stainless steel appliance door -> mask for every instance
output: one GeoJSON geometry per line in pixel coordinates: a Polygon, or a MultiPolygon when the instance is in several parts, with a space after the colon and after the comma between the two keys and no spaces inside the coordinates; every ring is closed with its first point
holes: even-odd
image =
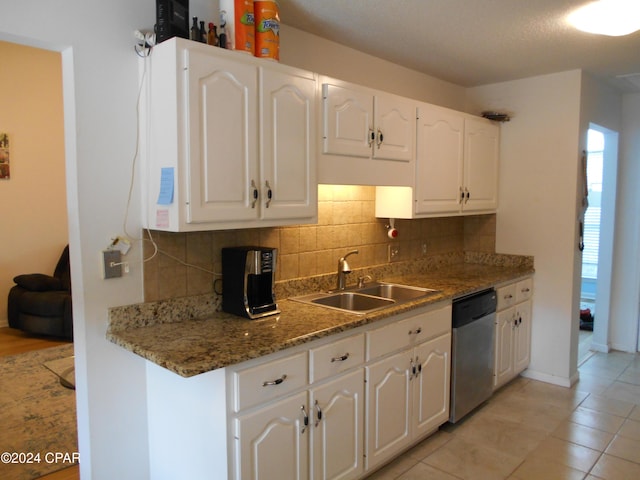
{"type": "Polygon", "coordinates": [[[492,395],[493,381],[494,331],[495,313],[491,313],[459,328],[452,328],[452,361],[450,422],[454,423],[485,401],[492,395]]]}

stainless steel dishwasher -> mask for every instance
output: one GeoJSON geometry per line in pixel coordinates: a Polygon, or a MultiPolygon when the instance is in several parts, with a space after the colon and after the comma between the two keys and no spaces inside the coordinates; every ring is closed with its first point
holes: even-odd
{"type": "Polygon", "coordinates": [[[452,307],[452,357],[450,403],[450,422],[455,423],[490,397],[493,389],[494,333],[495,314],[497,301],[495,290],[490,289],[454,300],[452,307]]]}

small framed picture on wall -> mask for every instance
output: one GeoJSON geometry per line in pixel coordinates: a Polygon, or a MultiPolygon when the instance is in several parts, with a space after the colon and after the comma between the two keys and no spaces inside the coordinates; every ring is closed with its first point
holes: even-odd
{"type": "Polygon", "coordinates": [[[4,132],[0,132],[0,179],[5,180],[10,179],[10,141],[9,134],[4,132]]]}

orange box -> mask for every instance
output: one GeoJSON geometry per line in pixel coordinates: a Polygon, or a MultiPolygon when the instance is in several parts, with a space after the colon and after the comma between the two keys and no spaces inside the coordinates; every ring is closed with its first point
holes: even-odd
{"type": "Polygon", "coordinates": [[[279,61],[279,31],[280,25],[279,8],[276,0],[254,0],[255,31],[255,57],[264,58],[279,61]]]}

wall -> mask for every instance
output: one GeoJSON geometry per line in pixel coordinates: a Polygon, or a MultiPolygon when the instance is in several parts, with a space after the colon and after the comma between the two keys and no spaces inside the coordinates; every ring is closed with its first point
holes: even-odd
{"type": "MultiPolygon", "coordinates": [[[[600,237],[600,248],[598,262],[598,272],[596,296],[596,317],[591,348],[600,351],[608,351],[610,346],[609,330],[628,321],[628,317],[615,316],[611,315],[611,294],[617,289],[613,281],[613,262],[615,237],[625,233],[615,228],[617,214],[615,207],[617,191],[617,164],[622,162],[617,143],[605,147],[605,159],[603,167],[603,188],[600,237]]],[[[619,136],[613,132],[620,132],[622,127],[621,118],[622,96],[616,91],[586,74],[583,74],[581,95],[580,150],[586,149],[588,130],[593,123],[609,131],[605,136],[605,142],[617,142],[619,136]]],[[[577,255],[576,262],[581,262],[581,256],[577,255]]],[[[580,302],[578,297],[575,302],[580,302]]]]}
{"type": "Polygon", "coordinates": [[[576,377],[574,339],[575,287],[575,281],[580,274],[575,265],[577,245],[577,224],[576,197],[581,135],[580,128],[581,71],[571,71],[469,89],[470,108],[494,109],[511,112],[512,120],[503,124],[501,132],[500,200],[496,231],[496,251],[503,253],[534,255],[536,268],[533,314],[531,363],[527,374],[546,381],[568,386],[576,377]]]}
{"type": "Polygon", "coordinates": [[[7,325],[7,297],[15,276],[27,273],[41,273],[52,274],[63,248],[68,242],[66,203],[61,57],[59,53],[0,41],[0,54],[2,73],[0,77],[0,132],[10,133],[11,149],[10,154],[11,180],[0,179],[0,203],[3,207],[2,226],[0,235],[0,327],[7,325]]]}
{"type": "MultiPolygon", "coordinates": [[[[161,250],[182,261],[200,268],[190,268],[161,253],[144,266],[145,300],[148,301],[213,292],[212,276],[200,269],[219,273],[221,269],[221,248],[226,246],[257,245],[278,248],[279,255],[276,281],[336,272],[337,260],[351,249],[358,249],[360,254],[350,257],[349,263],[352,268],[388,263],[388,246],[392,244],[400,246],[400,261],[422,256],[422,241],[427,242],[427,255],[466,251],[495,252],[495,215],[489,215],[413,220],[396,220],[396,227],[400,233],[397,239],[391,241],[386,234],[387,220],[374,218],[375,187],[320,185],[319,190],[319,217],[317,225],[211,232],[176,233],[152,232],[152,236],[161,250]]],[[[145,257],[152,256],[153,248],[149,242],[145,246],[145,257]]]]}
{"type": "Polygon", "coordinates": [[[614,246],[614,263],[612,285],[611,318],[621,320],[610,325],[609,337],[612,346],[630,351],[638,351],[638,330],[640,319],[640,214],[640,192],[638,188],[640,180],[640,94],[623,95],[622,110],[622,127],[620,147],[620,161],[618,167],[618,188],[616,230],[617,235],[614,246]]]}
{"type": "MultiPolygon", "coordinates": [[[[106,3],[93,0],[69,0],[63,3],[40,0],[0,0],[0,39],[60,52],[62,60],[67,206],[74,300],[74,324],[76,372],[76,393],[81,475],[83,479],[148,478],[145,362],[105,340],[108,306],[142,301],[142,269],[136,265],[141,253],[137,245],[129,255],[132,261],[131,274],[123,279],[108,281],[101,280],[98,254],[108,243],[110,236],[121,231],[127,198],[131,168],[136,142],[136,109],[138,61],[133,49],[133,31],[137,28],[151,27],[155,17],[154,1],[136,2],[116,0],[106,3]]],[[[135,212],[140,208],[135,190],[131,223],[141,225],[135,212]]]]}
{"type": "Polygon", "coordinates": [[[464,110],[464,89],[461,87],[360,52],[340,44],[311,35],[283,24],[281,31],[281,43],[287,48],[281,48],[280,58],[282,63],[315,72],[342,80],[458,110],[464,110]]]}

